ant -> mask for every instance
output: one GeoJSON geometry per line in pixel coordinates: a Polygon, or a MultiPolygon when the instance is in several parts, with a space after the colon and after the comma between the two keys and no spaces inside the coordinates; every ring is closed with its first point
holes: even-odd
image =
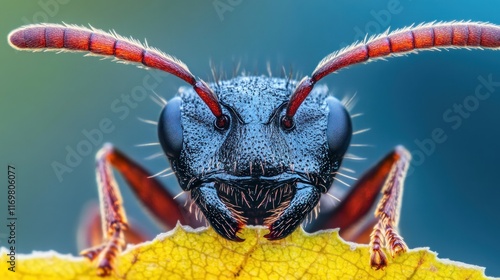
{"type": "MultiPolygon", "coordinates": [[[[12,47],[22,50],[80,51],[103,56],[111,56],[123,62],[131,62],[170,73],[191,85],[182,89],[179,95],[164,104],[158,124],[159,142],[181,187],[195,206],[195,211],[188,210],[170,194],[153,175],[109,143],[103,146],[97,154],[97,176],[104,240],[102,244],[83,251],[83,255],[97,262],[99,275],[109,275],[113,268],[113,263],[127,240],[142,241],[139,231],[128,224],[119,190],[111,168],[118,170],[143,204],[158,220],[171,228],[178,222],[196,227],[203,224],[198,217],[200,213],[219,235],[229,240],[241,242],[238,232],[246,225],[263,225],[270,230],[264,237],[270,240],[282,239],[295,230],[310,213],[317,211],[321,195],[327,194],[337,175],[344,176],[340,171],[352,134],[351,117],[343,103],[328,94],[326,87],[314,87],[322,78],[345,67],[378,59],[440,48],[500,48],[500,26],[476,22],[446,22],[424,24],[379,35],[326,56],[311,74],[300,81],[271,77],[242,76],[209,84],[193,75],[185,64],[171,56],[133,40],[92,28],[54,24],[34,24],[18,28],[9,34],[8,39],[12,47]]],[[[403,146],[398,146],[361,177],[349,193],[337,207],[322,211],[308,229],[315,230],[340,227],[341,236],[347,240],[370,243],[371,254],[370,265],[376,269],[387,267],[386,247],[392,258],[408,249],[397,229],[404,183],[411,158],[410,154],[403,146]],[[369,210],[376,205],[375,216],[369,215],[369,210]],[[377,203],[379,192],[383,196],[377,203]]],[[[89,231],[100,227],[99,218],[88,225],[89,231]]],[[[101,237],[92,235],[89,242],[101,237]]]]}

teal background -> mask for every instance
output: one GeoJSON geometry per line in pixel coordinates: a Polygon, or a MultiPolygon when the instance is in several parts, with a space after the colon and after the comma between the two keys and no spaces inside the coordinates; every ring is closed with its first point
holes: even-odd
{"type": "MultiPolygon", "coordinates": [[[[154,172],[166,168],[166,159],[141,160],[158,151],[158,147],[138,148],[133,145],[156,141],[155,127],[140,122],[136,118],[157,119],[161,108],[148,99],[138,103],[123,120],[111,108],[112,103],[131,92],[149,73],[136,67],[92,58],[82,58],[81,54],[32,53],[14,51],[8,45],[5,38],[11,30],[28,22],[70,23],[93,26],[142,40],[184,61],[195,75],[211,80],[209,60],[231,73],[235,61],[240,61],[243,69],[265,75],[266,61],[277,74],[282,66],[302,75],[310,74],[320,60],[329,53],[359,38],[357,29],[373,34],[389,27],[398,28],[421,22],[460,19],[500,23],[499,1],[413,1],[409,0],[373,1],[233,1],[235,7],[219,16],[212,1],[107,1],[43,0],[39,1],[2,1],[0,43],[0,160],[2,168],[0,179],[0,225],[6,223],[6,170],[9,163],[17,168],[17,240],[19,254],[53,249],[59,252],[77,254],[75,236],[80,213],[86,203],[97,198],[94,170],[94,156],[100,144],[59,182],[51,165],[55,160],[64,164],[67,146],[74,148],[84,137],[81,131],[95,129],[104,117],[111,120],[115,130],[104,135],[104,141],[113,143],[154,172]],[[387,6],[396,5],[398,12],[380,21],[376,17],[389,10],[387,6]]],[[[500,81],[500,53],[492,51],[451,50],[428,52],[355,66],[323,79],[333,93],[340,97],[357,93],[358,103],[352,112],[365,114],[354,121],[355,129],[371,128],[370,132],[355,136],[354,142],[374,145],[369,148],[354,148],[352,153],[369,159],[362,162],[346,162],[346,166],[355,169],[360,174],[399,143],[414,151],[419,149],[414,140],[430,138],[434,128],[442,128],[448,136],[413,172],[406,181],[400,226],[402,234],[410,247],[429,247],[442,257],[486,267],[487,276],[500,276],[499,258],[500,246],[500,189],[498,185],[500,120],[500,90],[493,92],[455,131],[443,118],[443,113],[466,100],[480,83],[478,77],[492,75],[493,81],[500,81]]],[[[127,187],[120,181],[128,215],[139,221],[153,235],[161,231],[143,214],[127,187]]],[[[155,91],[167,99],[184,83],[176,77],[163,77],[155,91]]],[[[6,246],[6,226],[0,226],[0,246],[6,246]]],[[[179,190],[174,180],[166,180],[176,194],[179,190]]]]}

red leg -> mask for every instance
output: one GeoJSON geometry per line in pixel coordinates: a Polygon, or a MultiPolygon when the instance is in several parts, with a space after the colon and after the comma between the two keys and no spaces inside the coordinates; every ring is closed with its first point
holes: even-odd
{"type": "Polygon", "coordinates": [[[178,201],[174,200],[172,195],[166,189],[162,184],[140,165],[129,158],[110,144],[105,144],[99,153],[103,154],[98,156],[98,161],[104,161],[109,163],[120,172],[142,204],[154,218],[168,228],[174,228],[178,221],[182,224],[191,224],[194,222],[188,219],[189,213],[178,201]]]}
{"type": "Polygon", "coordinates": [[[371,266],[376,269],[384,268],[387,264],[387,259],[381,248],[383,244],[379,241],[384,241],[385,246],[389,251],[392,257],[398,255],[407,250],[407,246],[397,231],[402,200],[403,186],[411,158],[410,154],[405,148],[400,148],[396,151],[399,157],[392,167],[383,187],[382,192],[383,196],[379,203],[375,212],[375,216],[378,220],[371,235],[370,245],[371,249],[371,266]]]}
{"type": "Polygon", "coordinates": [[[387,262],[386,256],[381,249],[386,244],[392,256],[394,256],[406,250],[406,246],[402,239],[397,233],[397,228],[403,189],[403,184],[411,157],[410,153],[400,145],[360,178],[349,194],[343,200],[339,206],[329,211],[322,211],[317,220],[309,227],[307,231],[316,231],[322,229],[339,227],[341,236],[348,240],[359,242],[369,242],[372,251],[371,264],[375,269],[383,268],[387,262]],[[380,192],[382,192],[382,197],[377,206],[374,217],[368,216],[368,212],[372,209],[380,192]]]}
{"type": "MultiPolygon", "coordinates": [[[[187,221],[186,214],[181,206],[176,203],[173,198],[154,177],[149,179],[150,175],[146,170],[117,150],[111,144],[106,144],[98,153],[96,159],[97,163],[96,172],[100,202],[100,211],[104,243],[95,247],[85,250],[81,254],[96,262],[98,267],[98,275],[104,276],[110,274],[113,268],[113,263],[117,256],[121,251],[125,243],[124,233],[128,228],[128,223],[122,203],[121,195],[110,166],[115,167],[123,176],[145,207],[160,221],[172,228],[179,221],[184,224],[187,221]]],[[[96,239],[93,236],[88,238],[96,239]]]]}
{"type": "MultiPolygon", "coordinates": [[[[83,211],[81,220],[78,227],[77,236],[78,249],[82,250],[86,248],[97,247],[106,241],[103,238],[102,219],[99,206],[96,201],[92,201],[83,211]]],[[[133,221],[129,221],[129,228],[124,233],[124,237],[127,244],[138,244],[151,239],[147,235],[138,228],[133,221]]]]}

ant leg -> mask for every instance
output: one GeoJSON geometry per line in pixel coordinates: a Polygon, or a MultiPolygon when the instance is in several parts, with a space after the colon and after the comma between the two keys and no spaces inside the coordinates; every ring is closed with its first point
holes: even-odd
{"type": "MultiPolygon", "coordinates": [[[[102,219],[99,206],[96,201],[92,201],[83,209],[77,232],[77,243],[79,250],[83,250],[86,248],[97,247],[104,243],[102,224],[102,219]]],[[[141,231],[139,227],[135,225],[134,221],[129,221],[129,228],[124,233],[125,240],[127,244],[138,244],[151,239],[148,235],[141,231]]],[[[92,259],[89,255],[88,259],[92,259]]]]}
{"type": "Polygon", "coordinates": [[[396,151],[398,158],[389,173],[382,189],[382,197],[377,206],[375,213],[377,221],[370,237],[371,257],[371,266],[376,269],[384,268],[387,264],[387,260],[385,255],[380,248],[382,244],[380,241],[383,240],[392,257],[394,257],[404,252],[408,249],[402,238],[397,231],[402,201],[403,186],[411,158],[410,154],[406,149],[398,147],[396,151]]]}
{"type": "Polygon", "coordinates": [[[83,251],[81,254],[92,260],[97,262],[98,269],[97,273],[101,276],[105,276],[110,274],[113,268],[113,263],[125,244],[124,233],[128,228],[128,223],[122,203],[121,195],[113,174],[111,168],[112,167],[116,168],[123,176],[142,203],[156,218],[168,226],[173,227],[179,221],[183,224],[186,220],[186,216],[182,208],[155,178],[150,178],[150,174],[146,170],[109,144],[105,144],[98,152],[96,158],[96,173],[100,203],[102,221],[103,239],[106,241],[101,245],[83,251]]]}
{"type": "Polygon", "coordinates": [[[407,249],[405,244],[397,232],[404,181],[411,157],[410,153],[403,146],[398,146],[360,178],[352,190],[342,201],[339,206],[333,209],[321,212],[317,220],[306,229],[311,232],[323,229],[340,227],[340,233],[342,237],[348,240],[360,242],[369,242],[372,251],[371,262],[372,267],[379,269],[385,267],[387,263],[387,259],[381,248],[386,244],[392,256],[403,252],[407,249]],[[380,191],[382,196],[375,210],[375,216],[370,217],[368,213],[375,204],[380,191]]]}

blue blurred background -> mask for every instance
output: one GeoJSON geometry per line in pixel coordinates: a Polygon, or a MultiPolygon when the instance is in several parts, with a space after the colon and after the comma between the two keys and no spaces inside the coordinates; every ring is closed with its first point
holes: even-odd
{"type": "MultiPolygon", "coordinates": [[[[380,33],[389,27],[395,28],[437,20],[449,21],[459,19],[500,23],[498,1],[416,1],[406,0],[360,1],[193,1],[177,1],[173,4],[166,1],[95,1],[49,0],[22,2],[2,1],[0,35],[0,79],[2,87],[0,98],[0,161],[4,169],[11,163],[17,170],[18,253],[52,249],[65,253],[77,254],[75,238],[78,221],[84,205],[97,197],[94,170],[94,155],[101,144],[92,147],[89,155],[82,157],[82,161],[59,179],[53,169],[53,162],[65,163],[67,152],[86,139],[81,131],[97,129],[100,121],[106,118],[112,122],[114,131],[104,134],[103,141],[111,142],[155,172],[166,167],[166,159],[142,160],[160,150],[156,147],[137,148],[136,144],[156,141],[155,127],[141,122],[136,118],[156,119],[161,109],[147,97],[126,113],[113,112],[112,104],[123,106],[122,95],[129,96],[151,73],[130,65],[123,65],[75,54],[33,53],[19,52],[10,48],[5,39],[10,30],[27,23],[40,22],[87,24],[106,30],[115,29],[119,34],[143,40],[184,61],[195,75],[211,80],[209,59],[230,74],[236,61],[250,72],[266,74],[266,61],[277,74],[283,66],[303,75],[309,74],[325,55],[369,34],[380,33]]],[[[400,227],[409,247],[429,247],[442,257],[486,267],[487,276],[500,276],[499,258],[500,246],[500,189],[498,184],[500,120],[500,87],[493,85],[490,97],[473,105],[475,90],[482,78],[500,82],[500,53],[492,51],[451,50],[428,52],[353,67],[323,80],[339,98],[357,93],[358,103],[352,112],[365,114],[354,121],[355,129],[372,128],[369,132],[356,136],[353,142],[370,144],[374,147],[353,149],[352,153],[368,159],[361,162],[346,162],[347,167],[355,169],[358,175],[398,144],[404,144],[418,160],[406,182],[400,227]],[[447,140],[427,152],[415,143],[431,138],[435,128],[444,131],[447,140]],[[452,111],[453,122],[446,121],[442,114],[465,102],[476,107],[465,118],[452,111]]],[[[128,188],[121,183],[128,215],[140,221],[152,235],[161,232],[143,213],[128,188]]],[[[161,76],[155,91],[169,99],[183,83],[178,78],[161,76]]],[[[6,221],[6,179],[0,185],[0,220],[6,221]]],[[[0,246],[6,246],[6,227],[0,228],[0,246]]],[[[168,179],[174,193],[179,191],[174,180],[168,179]]]]}

